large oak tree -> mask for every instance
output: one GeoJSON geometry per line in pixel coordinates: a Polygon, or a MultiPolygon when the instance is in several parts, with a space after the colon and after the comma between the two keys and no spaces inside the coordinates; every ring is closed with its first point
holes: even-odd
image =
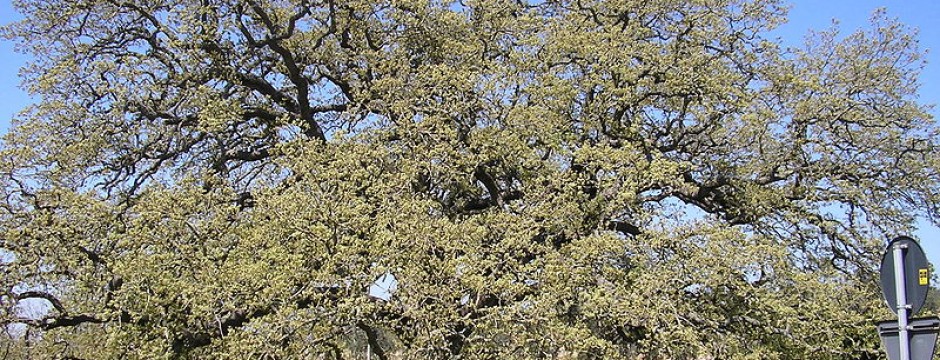
{"type": "Polygon", "coordinates": [[[801,47],[785,48],[768,32],[786,19],[783,5],[774,0],[465,0],[19,0],[13,2],[25,18],[1,31],[35,58],[23,71],[25,86],[39,101],[21,114],[0,148],[0,323],[0,356],[73,359],[140,358],[359,358],[368,350],[377,358],[456,358],[473,359],[592,358],[700,359],[705,358],[855,359],[879,357],[873,320],[887,316],[876,289],[875,269],[885,239],[910,231],[918,216],[937,221],[940,208],[938,128],[916,96],[922,55],[910,30],[879,13],[868,30],[846,35],[835,30],[813,33],[801,47]],[[369,292],[379,278],[397,281],[394,292],[369,292]]]}

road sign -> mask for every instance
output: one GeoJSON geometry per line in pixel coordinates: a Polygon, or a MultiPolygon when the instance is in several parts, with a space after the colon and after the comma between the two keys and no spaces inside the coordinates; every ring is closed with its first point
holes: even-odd
{"type": "Polygon", "coordinates": [[[928,324],[918,323],[921,327],[919,336],[918,329],[909,322],[909,317],[923,307],[929,287],[929,269],[925,254],[919,244],[909,237],[900,236],[889,243],[883,256],[880,272],[882,290],[887,306],[897,314],[897,322],[891,326],[888,321],[879,325],[879,332],[889,356],[894,360],[928,360],[932,357],[940,325],[932,322],[928,324]],[[888,330],[893,327],[893,333],[888,330]]]}
{"type": "Polygon", "coordinates": [[[910,307],[907,313],[909,317],[918,312],[924,305],[929,287],[929,268],[927,259],[922,249],[918,243],[909,237],[902,236],[893,240],[888,246],[883,257],[880,270],[881,286],[883,295],[887,305],[893,312],[898,313],[896,289],[895,262],[893,251],[895,247],[902,247],[902,260],[904,276],[904,282],[903,287],[906,291],[906,300],[910,307]]]}
{"type": "MultiPolygon", "coordinates": [[[[940,318],[934,317],[933,318],[911,319],[909,324],[910,342],[910,360],[929,360],[933,358],[938,334],[940,330],[940,318]]],[[[892,320],[878,323],[878,330],[882,340],[882,345],[886,352],[889,360],[901,360],[899,329],[897,321],[892,320]]]]}

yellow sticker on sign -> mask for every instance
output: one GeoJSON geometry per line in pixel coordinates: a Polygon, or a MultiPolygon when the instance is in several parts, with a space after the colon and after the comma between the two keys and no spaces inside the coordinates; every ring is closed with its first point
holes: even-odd
{"type": "Polygon", "coordinates": [[[919,269],[919,285],[923,286],[927,286],[929,283],[928,269],[919,269]]]}

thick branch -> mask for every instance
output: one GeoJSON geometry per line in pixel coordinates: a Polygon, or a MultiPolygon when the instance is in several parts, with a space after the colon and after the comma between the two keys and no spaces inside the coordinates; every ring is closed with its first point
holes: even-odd
{"type": "Polygon", "coordinates": [[[360,321],[357,323],[357,327],[361,329],[365,333],[371,349],[372,353],[376,355],[380,360],[388,360],[388,357],[384,350],[378,341],[378,334],[376,330],[364,322],[360,321]]]}
{"type": "Polygon", "coordinates": [[[613,220],[609,222],[610,228],[621,233],[625,235],[632,236],[638,236],[644,232],[637,226],[633,224],[622,221],[613,220]]]}
{"type": "Polygon", "coordinates": [[[474,178],[482,183],[487,190],[489,194],[489,201],[491,205],[499,205],[501,202],[500,194],[500,190],[494,178],[486,172],[485,167],[481,165],[477,167],[474,173],[474,178]]]}
{"type": "MultiPolygon", "coordinates": [[[[273,306],[269,306],[248,310],[235,311],[230,313],[222,319],[218,326],[210,330],[200,331],[190,331],[175,339],[172,346],[176,352],[181,352],[187,349],[191,349],[210,345],[214,339],[228,335],[234,329],[240,328],[255,319],[274,313],[277,309],[273,306]]],[[[336,287],[326,286],[317,288],[321,295],[325,294],[329,299],[336,299],[342,287],[336,287]]],[[[314,297],[298,299],[295,303],[296,309],[305,309],[314,305],[314,297]]]]}
{"type": "Polygon", "coordinates": [[[51,304],[55,310],[64,315],[66,312],[60,300],[51,294],[46,292],[40,291],[27,291],[21,293],[14,296],[14,299],[18,301],[29,299],[40,299],[45,300],[51,304]]]}
{"type": "MultiPolygon", "coordinates": [[[[23,324],[28,326],[46,331],[64,327],[74,327],[85,324],[101,324],[113,321],[113,319],[106,318],[96,314],[79,314],[77,315],[63,315],[46,317],[39,319],[22,318],[14,319],[9,323],[16,323],[23,324]]],[[[120,317],[122,321],[131,319],[128,314],[122,313],[120,317]]]]}
{"type": "MultiPolygon", "coordinates": [[[[280,56],[287,70],[287,76],[296,89],[297,93],[297,101],[300,118],[307,122],[305,132],[308,137],[326,140],[324,132],[318,123],[314,120],[309,98],[309,81],[303,74],[302,64],[298,64],[298,60],[294,53],[282,45],[280,40],[279,31],[279,27],[270,19],[265,11],[257,4],[252,3],[251,7],[261,20],[272,36],[269,42],[267,43],[268,47],[280,56]]],[[[293,31],[293,24],[292,22],[285,37],[289,37],[293,31]]]]}

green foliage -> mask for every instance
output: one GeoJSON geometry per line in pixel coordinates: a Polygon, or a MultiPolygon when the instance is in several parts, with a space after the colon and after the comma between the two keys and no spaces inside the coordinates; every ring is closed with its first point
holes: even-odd
{"type": "Polygon", "coordinates": [[[871,29],[846,36],[833,30],[812,34],[802,48],[784,49],[766,34],[786,18],[778,1],[519,1],[249,0],[56,0],[14,2],[26,19],[1,30],[36,58],[24,71],[26,87],[41,101],[22,113],[0,149],[0,284],[1,354],[7,357],[105,359],[132,358],[309,359],[360,358],[368,351],[377,358],[559,359],[867,359],[881,357],[873,322],[889,315],[878,296],[876,266],[885,239],[910,231],[916,216],[939,218],[938,128],[916,97],[920,53],[910,30],[876,13],[871,29]],[[389,272],[399,283],[387,301],[369,295],[369,287],[389,272]]]}

